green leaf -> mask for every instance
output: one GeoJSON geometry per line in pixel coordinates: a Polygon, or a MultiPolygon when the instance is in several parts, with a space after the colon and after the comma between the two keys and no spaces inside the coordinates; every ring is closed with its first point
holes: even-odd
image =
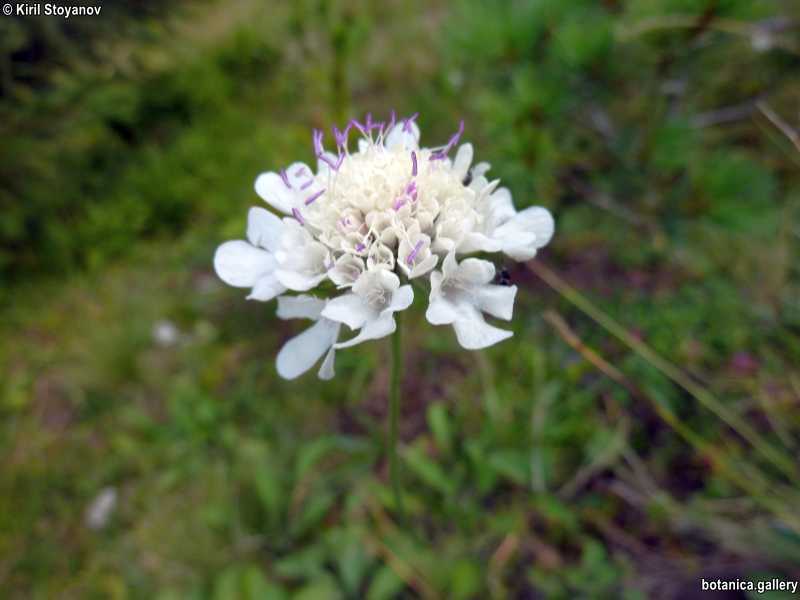
{"type": "Polygon", "coordinates": [[[530,474],[530,460],[529,456],[526,452],[515,450],[500,450],[492,453],[489,457],[488,462],[497,473],[509,479],[514,483],[518,485],[524,486],[528,485],[530,474]]]}
{"type": "Polygon", "coordinates": [[[447,409],[443,403],[439,402],[435,402],[428,407],[427,416],[428,423],[438,447],[443,453],[447,453],[451,452],[453,445],[453,435],[450,418],[447,409]]]}
{"type": "Polygon", "coordinates": [[[380,568],[372,579],[367,595],[367,600],[389,600],[396,597],[405,587],[403,580],[388,566],[384,566],[380,568]]]}
{"type": "Polygon", "coordinates": [[[456,485],[442,469],[440,465],[431,460],[419,446],[413,446],[408,448],[404,454],[404,458],[409,470],[413,472],[416,476],[429,486],[447,496],[454,494],[456,485]]]}

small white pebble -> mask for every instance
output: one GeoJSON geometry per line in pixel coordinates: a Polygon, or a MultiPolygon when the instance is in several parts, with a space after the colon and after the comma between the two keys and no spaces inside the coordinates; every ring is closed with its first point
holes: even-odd
{"type": "Polygon", "coordinates": [[[87,508],[85,516],[85,523],[88,528],[95,530],[103,529],[107,525],[117,503],[117,490],[112,487],[107,487],[102,489],[87,508]]]}
{"type": "Polygon", "coordinates": [[[152,334],[156,344],[163,347],[167,347],[175,345],[179,339],[180,333],[175,324],[168,320],[161,320],[154,323],[152,334]]]}

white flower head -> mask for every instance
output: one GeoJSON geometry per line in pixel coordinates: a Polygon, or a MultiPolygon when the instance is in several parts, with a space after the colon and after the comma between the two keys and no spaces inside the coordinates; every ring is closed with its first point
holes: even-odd
{"type": "Polygon", "coordinates": [[[495,268],[489,261],[456,257],[475,252],[501,252],[515,260],[528,260],[553,237],[554,221],[546,208],[532,207],[516,212],[508,190],[487,179],[488,162],[471,166],[474,150],[470,143],[459,145],[464,122],[443,147],[421,148],[417,115],[398,120],[393,113],[389,122],[351,120],[343,130],[333,127],[333,148],[325,149],[323,132],[315,130],[312,137],[317,170],[299,161],[277,172],[262,173],[255,181],[255,192],[284,218],[260,208],[250,209],[246,239],[227,242],[218,247],[214,262],[219,277],[232,286],[252,288],[247,298],[266,301],[279,296],[279,318],[307,317],[316,321],[315,325],[287,343],[278,355],[278,373],[290,379],[308,370],[327,351],[319,376],[332,376],[334,350],[392,334],[396,327],[394,314],[411,306],[414,292],[403,280],[430,280],[429,322],[452,325],[462,346],[471,349],[487,347],[512,335],[487,323],[484,314],[509,321],[517,288],[493,284],[495,268]],[[339,294],[327,300],[306,296],[281,296],[288,291],[305,292],[325,283],[339,294]],[[351,339],[337,342],[341,323],[357,332],[351,339]],[[350,151],[350,136],[357,134],[356,151],[350,151]]]}

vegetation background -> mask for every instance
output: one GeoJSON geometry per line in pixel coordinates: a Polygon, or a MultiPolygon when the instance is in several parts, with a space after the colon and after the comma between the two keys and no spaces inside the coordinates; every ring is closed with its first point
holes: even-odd
{"type": "Polygon", "coordinates": [[[174,1],[104,2],[98,18],[0,17],[0,577],[0,595],[9,598],[303,599],[354,598],[701,598],[700,578],[800,579],[800,141],[800,4],[787,0],[418,0],[174,1]],[[245,301],[243,293],[217,282],[210,265],[214,249],[223,240],[241,237],[257,173],[312,157],[310,130],[393,109],[419,113],[424,143],[441,142],[465,119],[467,140],[511,189],[518,206],[545,204],[557,218],[557,236],[536,261],[509,269],[519,288],[512,340],[480,353],[460,351],[450,330],[426,324],[422,298],[406,319],[402,454],[408,523],[398,523],[387,483],[385,452],[388,344],[376,343],[338,354],[336,380],[281,381],[273,357],[298,324],[275,321],[274,306],[245,301]]]}

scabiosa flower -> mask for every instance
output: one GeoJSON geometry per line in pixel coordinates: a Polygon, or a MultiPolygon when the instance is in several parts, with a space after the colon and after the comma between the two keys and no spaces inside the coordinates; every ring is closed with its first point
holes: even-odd
{"type": "Polygon", "coordinates": [[[217,249],[214,260],[216,272],[229,285],[251,289],[248,299],[267,301],[277,297],[279,318],[310,318],[317,323],[287,343],[278,355],[278,374],[289,379],[301,375],[325,355],[319,375],[325,379],[333,376],[334,351],[391,334],[396,330],[395,314],[413,304],[413,282],[429,280],[430,292],[427,320],[433,325],[452,325],[459,343],[466,349],[486,348],[513,335],[486,322],[484,314],[510,321],[517,286],[494,285],[495,266],[482,258],[458,258],[475,252],[500,252],[517,261],[529,260],[550,241],[555,228],[551,214],[541,206],[516,211],[509,190],[486,178],[488,162],[472,166],[473,148],[468,142],[456,148],[463,133],[463,121],[444,146],[428,148],[419,147],[420,132],[415,115],[398,121],[393,112],[390,122],[375,122],[369,114],[363,123],[353,120],[343,129],[333,128],[334,151],[324,149],[324,132],[314,130],[312,138],[317,170],[299,161],[277,172],[262,173],[255,181],[255,190],[282,218],[262,208],[250,209],[246,239],[226,242],[217,249]],[[291,296],[288,292],[308,292],[321,284],[335,295],[327,300],[307,295],[291,296]],[[341,324],[356,334],[339,342],[341,324]],[[357,151],[350,151],[349,136],[357,131],[357,151]]]}

